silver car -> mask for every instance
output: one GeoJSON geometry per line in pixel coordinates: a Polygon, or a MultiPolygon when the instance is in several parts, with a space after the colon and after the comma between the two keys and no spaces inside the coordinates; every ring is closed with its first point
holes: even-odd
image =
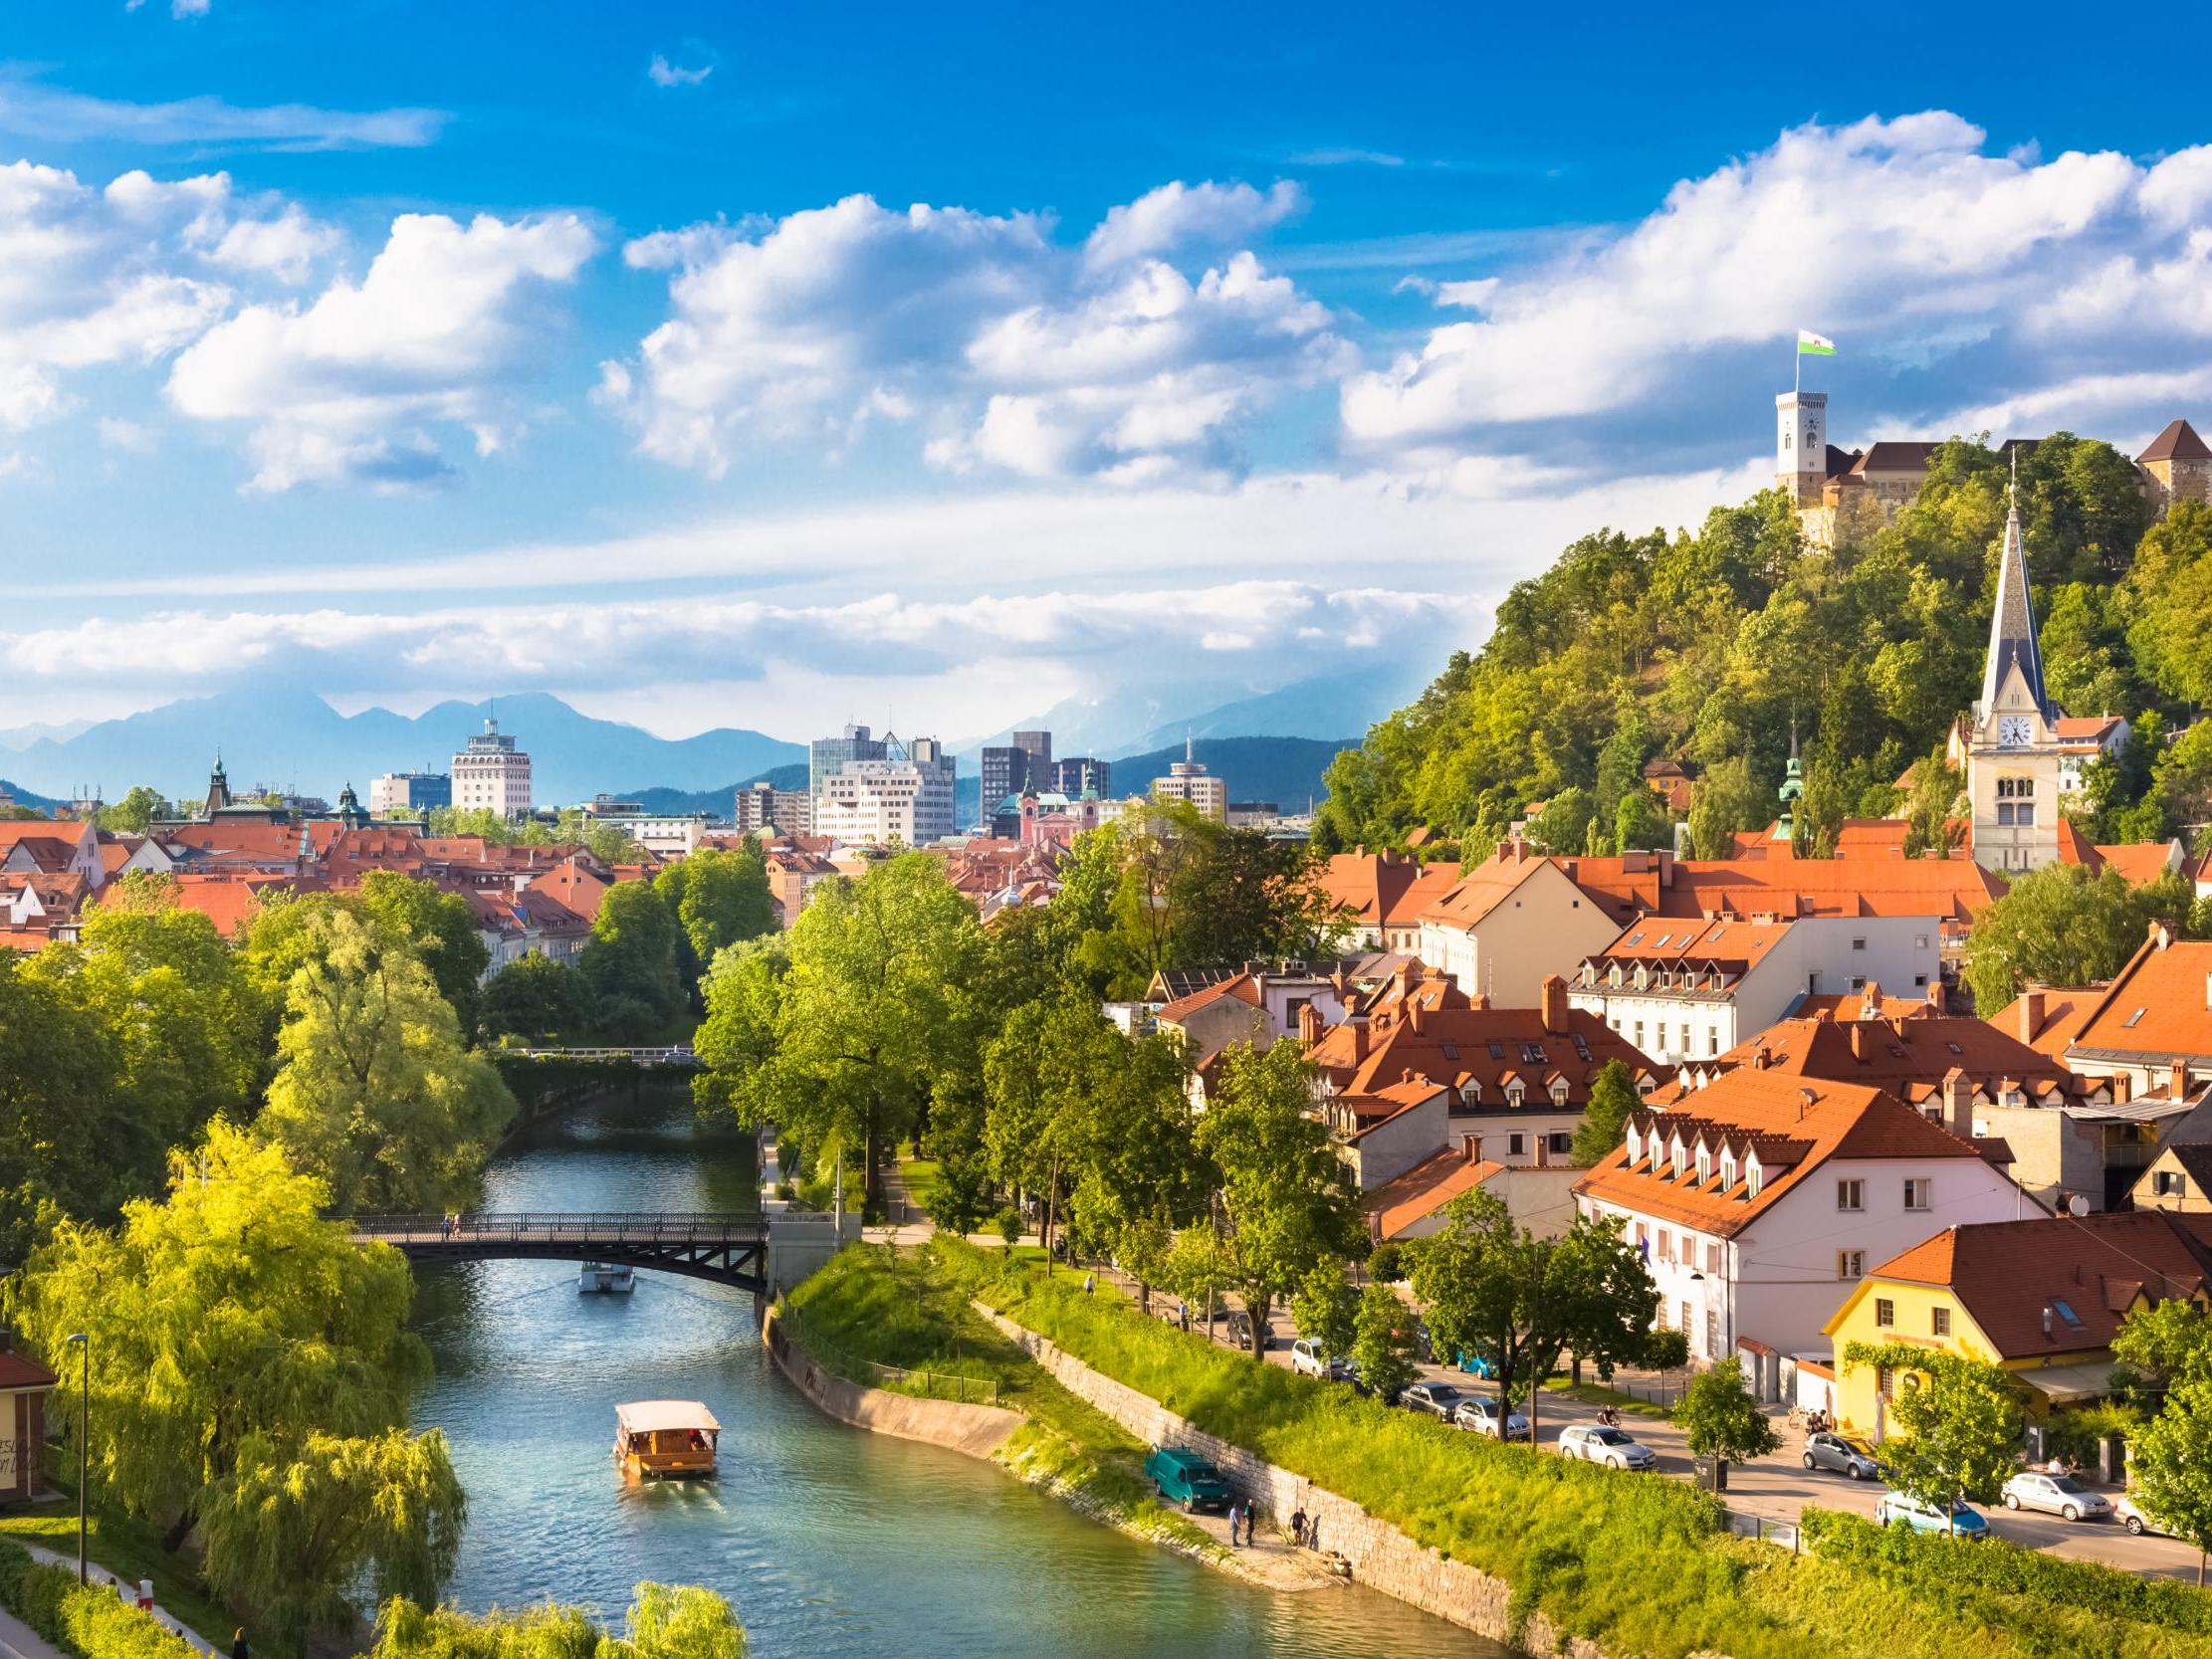
{"type": "Polygon", "coordinates": [[[1619,1469],[1648,1470],[1656,1467],[1656,1454],[1619,1428],[1603,1425],[1571,1425],[1560,1432],[1557,1443],[1560,1455],[1619,1469]]]}
{"type": "Polygon", "coordinates": [[[2028,1510],[2057,1515],[2070,1522],[2085,1519],[2104,1519],[2112,1515],[2112,1504],[2108,1499],[2084,1487],[2072,1477],[2030,1471],[2016,1475],[2006,1482],[2001,1494],[2005,1507],[2015,1511],[2028,1510]]]}
{"type": "Polygon", "coordinates": [[[2115,1516],[2131,1535],[2176,1536],[2162,1523],[2152,1517],[2143,1508],[2135,1495],[2130,1491],[2119,1496],[2113,1504],[2115,1516]]]}
{"type": "Polygon", "coordinates": [[[1855,1480],[1878,1479],[1887,1474],[1872,1448],[1863,1441],[1824,1431],[1809,1434],[1802,1460],[1804,1467],[1811,1471],[1824,1470],[1843,1473],[1855,1480]]]}
{"type": "Polygon", "coordinates": [[[1460,1400],[1450,1420],[1457,1426],[1497,1438],[1526,1441],[1531,1439],[1531,1427],[1526,1417],[1516,1410],[1505,1413],[1502,1436],[1500,1430],[1499,1409],[1495,1400],[1487,1397],[1471,1396],[1460,1400]]]}

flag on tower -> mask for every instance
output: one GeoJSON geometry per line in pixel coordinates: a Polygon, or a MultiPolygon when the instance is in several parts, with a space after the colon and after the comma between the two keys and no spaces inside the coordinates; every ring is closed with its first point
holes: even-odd
{"type": "Polygon", "coordinates": [[[1799,329],[1797,350],[1799,355],[1835,355],[1836,349],[1834,341],[1824,336],[1806,329],[1799,329]]]}

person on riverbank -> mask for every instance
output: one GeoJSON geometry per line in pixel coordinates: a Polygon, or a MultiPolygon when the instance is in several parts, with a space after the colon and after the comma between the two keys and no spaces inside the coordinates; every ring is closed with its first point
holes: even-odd
{"type": "Polygon", "coordinates": [[[1303,1549],[1306,1543],[1307,1529],[1307,1516],[1301,1507],[1294,1511],[1291,1522],[1293,1544],[1303,1549]]]}
{"type": "Polygon", "coordinates": [[[250,1648],[246,1632],[241,1628],[234,1630],[234,1638],[230,1652],[230,1659],[250,1659],[250,1648]]]}
{"type": "Polygon", "coordinates": [[[1239,1546],[1239,1525],[1242,1513],[1242,1507],[1233,1501],[1228,1510],[1228,1523],[1229,1543],[1233,1549],[1239,1546]]]}
{"type": "Polygon", "coordinates": [[[1255,1506],[1247,1505],[1245,1509],[1245,1541],[1248,1546],[1256,1547],[1256,1519],[1255,1506]]]}

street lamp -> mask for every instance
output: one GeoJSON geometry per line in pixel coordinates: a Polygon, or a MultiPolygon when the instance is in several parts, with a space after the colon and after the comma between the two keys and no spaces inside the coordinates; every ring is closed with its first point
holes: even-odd
{"type": "Polygon", "coordinates": [[[89,1369],[90,1348],[88,1334],[80,1332],[67,1337],[67,1344],[79,1346],[83,1353],[81,1373],[80,1422],[80,1478],[79,1482],[80,1516],[78,1562],[80,1586],[88,1583],[88,1537],[89,1453],[89,1369]]]}

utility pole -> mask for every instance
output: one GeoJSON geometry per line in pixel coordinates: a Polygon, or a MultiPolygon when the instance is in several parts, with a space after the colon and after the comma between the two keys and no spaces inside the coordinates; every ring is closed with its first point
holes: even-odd
{"type": "Polygon", "coordinates": [[[80,1586],[86,1585],[89,1577],[88,1538],[89,1508],[89,1333],[70,1335],[66,1343],[81,1347],[83,1356],[81,1374],[80,1411],[80,1476],[79,1483],[80,1515],[78,1568],[80,1586]]]}

